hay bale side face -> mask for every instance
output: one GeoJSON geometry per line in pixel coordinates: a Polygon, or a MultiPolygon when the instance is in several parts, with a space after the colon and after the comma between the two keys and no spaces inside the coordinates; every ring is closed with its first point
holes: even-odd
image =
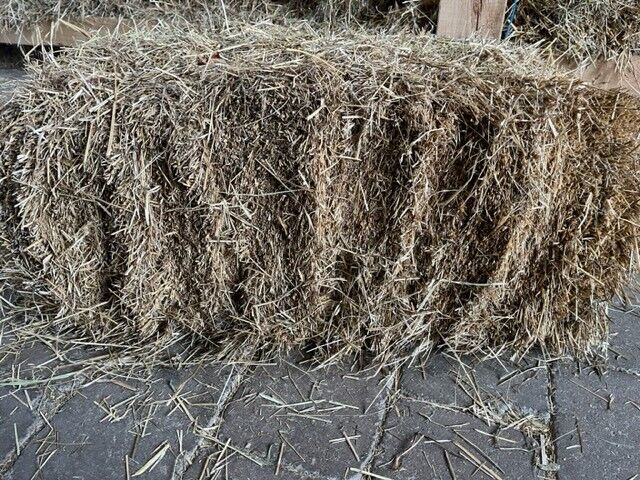
{"type": "Polygon", "coordinates": [[[598,304],[621,289],[629,272],[638,232],[640,186],[636,128],[639,119],[637,101],[622,94],[591,89],[540,64],[531,50],[457,44],[424,37],[347,34],[319,37],[309,30],[239,27],[215,38],[135,35],[97,40],[31,71],[33,83],[7,110],[0,161],[6,178],[2,183],[6,226],[21,257],[19,265],[41,280],[63,315],[71,313],[86,324],[127,322],[143,337],[183,327],[218,344],[223,356],[253,345],[270,350],[315,343],[328,355],[369,348],[382,361],[423,351],[439,340],[465,351],[488,346],[525,350],[539,344],[553,351],[586,351],[606,334],[606,320],[598,304]]]}
{"type": "MultiPolygon", "coordinates": [[[[23,125],[40,125],[42,129],[26,132],[8,122],[3,129],[3,173],[2,191],[5,206],[3,227],[24,263],[36,262],[24,270],[25,290],[33,289],[35,294],[44,294],[46,298],[60,300],[60,317],[70,317],[91,324],[92,314],[104,300],[107,286],[104,260],[106,255],[103,219],[100,200],[103,196],[101,186],[94,177],[101,167],[84,147],[86,133],[82,127],[69,118],[70,102],[58,97],[46,110],[21,112],[23,125]],[[59,135],[60,143],[44,140],[59,135]],[[11,154],[17,151],[21,152],[16,157],[11,154]],[[50,161],[57,158],[55,165],[50,161]]],[[[51,99],[51,92],[34,90],[27,95],[37,104],[51,99]]],[[[62,75],[51,72],[48,84],[51,89],[65,88],[62,75]]]]}

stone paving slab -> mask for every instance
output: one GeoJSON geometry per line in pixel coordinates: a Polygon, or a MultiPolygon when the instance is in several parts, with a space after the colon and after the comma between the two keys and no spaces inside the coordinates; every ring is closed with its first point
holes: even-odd
{"type": "Polygon", "coordinates": [[[609,362],[605,365],[588,366],[572,362],[563,362],[556,365],[554,371],[558,463],[560,467],[558,479],[599,478],[627,480],[640,477],[640,319],[637,314],[640,304],[636,297],[635,306],[631,305],[627,313],[612,309],[612,335],[609,362]]]}
{"type": "Polygon", "coordinates": [[[476,417],[465,413],[425,408],[424,404],[402,400],[393,410],[384,429],[384,436],[373,473],[397,480],[418,480],[428,478],[448,479],[452,478],[469,479],[477,472],[479,478],[487,478],[530,479],[536,478],[534,463],[535,449],[522,433],[509,429],[502,431],[489,427],[476,417]]]}
{"type": "Polygon", "coordinates": [[[395,480],[408,480],[430,478],[470,478],[475,473],[481,478],[526,479],[537,478],[536,460],[539,456],[539,430],[546,428],[549,421],[547,409],[547,383],[546,370],[533,365],[517,370],[506,361],[487,360],[483,362],[467,359],[455,359],[442,354],[432,356],[423,368],[412,367],[403,371],[398,401],[392,409],[385,424],[383,438],[378,450],[374,473],[395,480]]]}
{"type": "Polygon", "coordinates": [[[207,458],[217,456],[226,443],[256,460],[252,461],[236,453],[225,468],[230,478],[269,478],[278,469],[292,478],[347,478],[354,475],[350,468],[360,469],[372,455],[384,414],[388,392],[391,384],[390,378],[373,372],[352,370],[347,364],[315,372],[308,363],[301,363],[293,359],[285,359],[276,363],[258,367],[247,379],[225,410],[222,424],[216,436],[218,444],[203,451],[185,478],[199,478],[207,458]]]}
{"type": "Polygon", "coordinates": [[[45,419],[45,425],[19,456],[6,478],[16,480],[36,478],[51,479],[66,478],[71,471],[74,479],[108,479],[129,478],[134,475],[141,479],[171,479],[176,460],[197,446],[198,438],[193,432],[195,424],[206,424],[208,416],[213,414],[217,401],[230,369],[213,366],[182,370],[170,369],[155,370],[150,377],[108,376],[79,386],[76,392],[51,418],[45,419]]]}
{"type": "Polygon", "coordinates": [[[560,466],[558,479],[591,478],[596,475],[600,478],[628,480],[640,476],[640,396],[639,379],[623,373],[610,371],[600,376],[596,370],[588,367],[581,369],[571,364],[558,365],[557,378],[561,379],[556,385],[556,397],[557,412],[556,417],[558,462],[560,466]]]}
{"type": "Polygon", "coordinates": [[[609,309],[609,314],[612,322],[611,327],[611,336],[607,368],[619,371],[625,371],[640,378],[640,335],[638,332],[640,329],[640,299],[633,298],[635,302],[625,307],[617,305],[609,309]]]}
{"type": "Polygon", "coordinates": [[[506,403],[525,407],[544,415],[548,414],[547,387],[547,367],[545,362],[533,356],[516,363],[503,359],[473,357],[469,356],[457,357],[447,353],[439,352],[434,354],[420,366],[412,366],[403,371],[401,388],[403,396],[415,399],[425,399],[429,401],[444,404],[462,405],[470,403],[468,391],[472,391],[474,384],[483,397],[497,397],[506,403]]]}
{"type": "Polygon", "coordinates": [[[0,465],[7,462],[19,453],[19,444],[25,441],[25,439],[31,436],[31,429],[37,420],[37,410],[34,402],[40,394],[34,395],[28,391],[17,391],[10,387],[0,387],[0,465]]]}
{"type": "Polygon", "coordinates": [[[279,469],[273,462],[266,462],[262,459],[249,459],[246,453],[240,454],[236,452],[225,452],[221,450],[213,451],[209,450],[210,454],[207,458],[209,461],[206,468],[202,464],[199,475],[195,476],[195,471],[189,471],[187,478],[209,479],[214,478],[234,480],[324,480],[337,479],[346,477],[325,476],[317,472],[310,472],[300,465],[295,465],[282,462],[279,469]],[[214,472],[218,472],[218,477],[215,476],[214,472]],[[220,465],[217,469],[215,464],[220,465]]]}
{"type": "Polygon", "coordinates": [[[53,404],[64,401],[65,393],[73,379],[63,382],[52,382],[48,380],[58,374],[56,369],[64,364],[51,348],[39,341],[32,340],[25,342],[17,338],[14,332],[8,329],[3,334],[3,340],[0,346],[0,427],[5,434],[0,436],[0,468],[15,457],[23,444],[27,442],[43,422],[38,412],[45,409],[44,403],[53,404]]]}

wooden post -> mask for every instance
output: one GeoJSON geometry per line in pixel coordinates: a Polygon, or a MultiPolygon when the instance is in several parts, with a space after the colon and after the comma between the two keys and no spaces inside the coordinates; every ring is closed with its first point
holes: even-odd
{"type": "Polygon", "coordinates": [[[445,37],[461,39],[467,38],[473,35],[488,39],[501,39],[503,27],[507,6],[507,0],[440,0],[437,34],[445,37]]]}

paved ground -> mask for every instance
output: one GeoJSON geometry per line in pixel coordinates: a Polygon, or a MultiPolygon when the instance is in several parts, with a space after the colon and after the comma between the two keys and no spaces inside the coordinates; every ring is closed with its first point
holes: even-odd
{"type": "Polygon", "coordinates": [[[640,331],[637,327],[640,305],[623,313],[612,309],[614,333],[609,360],[601,365],[584,366],[567,360],[529,358],[517,365],[505,359],[456,358],[445,352],[436,352],[425,364],[391,372],[362,371],[350,363],[317,372],[308,361],[292,356],[269,364],[220,366],[201,358],[189,358],[190,347],[177,340],[170,358],[111,358],[101,346],[88,347],[41,334],[33,339],[40,326],[6,321],[0,325],[0,475],[7,480],[52,479],[249,479],[454,479],[485,478],[523,479],[546,478],[634,479],[640,472],[640,331]]]}
{"type": "MultiPolygon", "coordinates": [[[[595,365],[583,365],[567,360],[530,357],[517,364],[505,358],[484,360],[436,352],[426,363],[389,372],[361,371],[354,360],[326,371],[315,371],[310,363],[297,355],[268,364],[220,366],[206,359],[190,357],[191,348],[181,339],[175,339],[168,356],[109,356],[106,346],[91,344],[90,339],[61,341],[33,323],[27,325],[8,319],[0,320],[0,477],[8,480],[57,479],[268,479],[485,479],[631,479],[640,478],[640,301],[636,298],[624,312],[612,307],[613,331],[608,360],[595,365]]],[[[3,82],[2,78],[20,78],[20,71],[0,66],[0,98],[16,86],[3,82]]]]}

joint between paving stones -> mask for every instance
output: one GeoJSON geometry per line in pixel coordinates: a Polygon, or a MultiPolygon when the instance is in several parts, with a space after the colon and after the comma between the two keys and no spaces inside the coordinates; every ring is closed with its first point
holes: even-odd
{"type": "MultiPolygon", "coordinates": [[[[42,396],[34,407],[39,414],[27,430],[26,434],[18,440],[19,451],[22,453],[31,442],[49,423],[45,418],[55,416],[62,408],[71,397],[77,386],[75,382],[71,383],[52,387],[60,400],[49,400],[46,395],[42,396]]],[[[15,463],[20,458],[17,450],[6,455],[4,459],[0,462],[0,474],[6,480],[10,480],[13,476],[11,471],[15,463]]]]}
{"type": "MultiPolygon", "coordinates": [[[[554,370],[554,362],[546,362],[547,382],[547,398],[549,413],[549,432],[547,440],[548,444],[548,450],[546,454],[551,465],[555,465],[557,468],[558,455],[556,438],[558,438],[557,414],[556,383],[556,378],[554,370]]],[[[545,480],[560,480],[559,470],[552,469],[544,472],[544,476],[545,480]]]]}
{"type": "Polygon", "coordinates": [[[377,451],[382,443],[384,436],[384,428],[390,411],[394,402],[395,394],[399,392],[399,387],[402,375],[402,371],[398,368],[388,375],[384,389],[385,393],[384,397],[381,401],[382,406],[375,435],[373,441],[365,458],[361,463],[359,468],[360,472],[355,472],[354,475],[347,477],[347,480],[362,480],[366,474],[362,472],[369,472],[373,466],[377,451]]]}
{"type": "MultiPolygon", "coordinates": [[[[209,429],[213,428],[219,425],[222,419],[224,411],[235,395],[245,377],[248,370],[247,366],[238,367],[234,366],[222,391],[216,406],[216,410],[207,423],[204,428],[209,429]]],[[[201,437],[194,448],[175,460],[172,476],[172,480],[178,480],[182,478],[188,468],[190,467],[197,455],[206,444],[206,438],[201,437]]]]}

